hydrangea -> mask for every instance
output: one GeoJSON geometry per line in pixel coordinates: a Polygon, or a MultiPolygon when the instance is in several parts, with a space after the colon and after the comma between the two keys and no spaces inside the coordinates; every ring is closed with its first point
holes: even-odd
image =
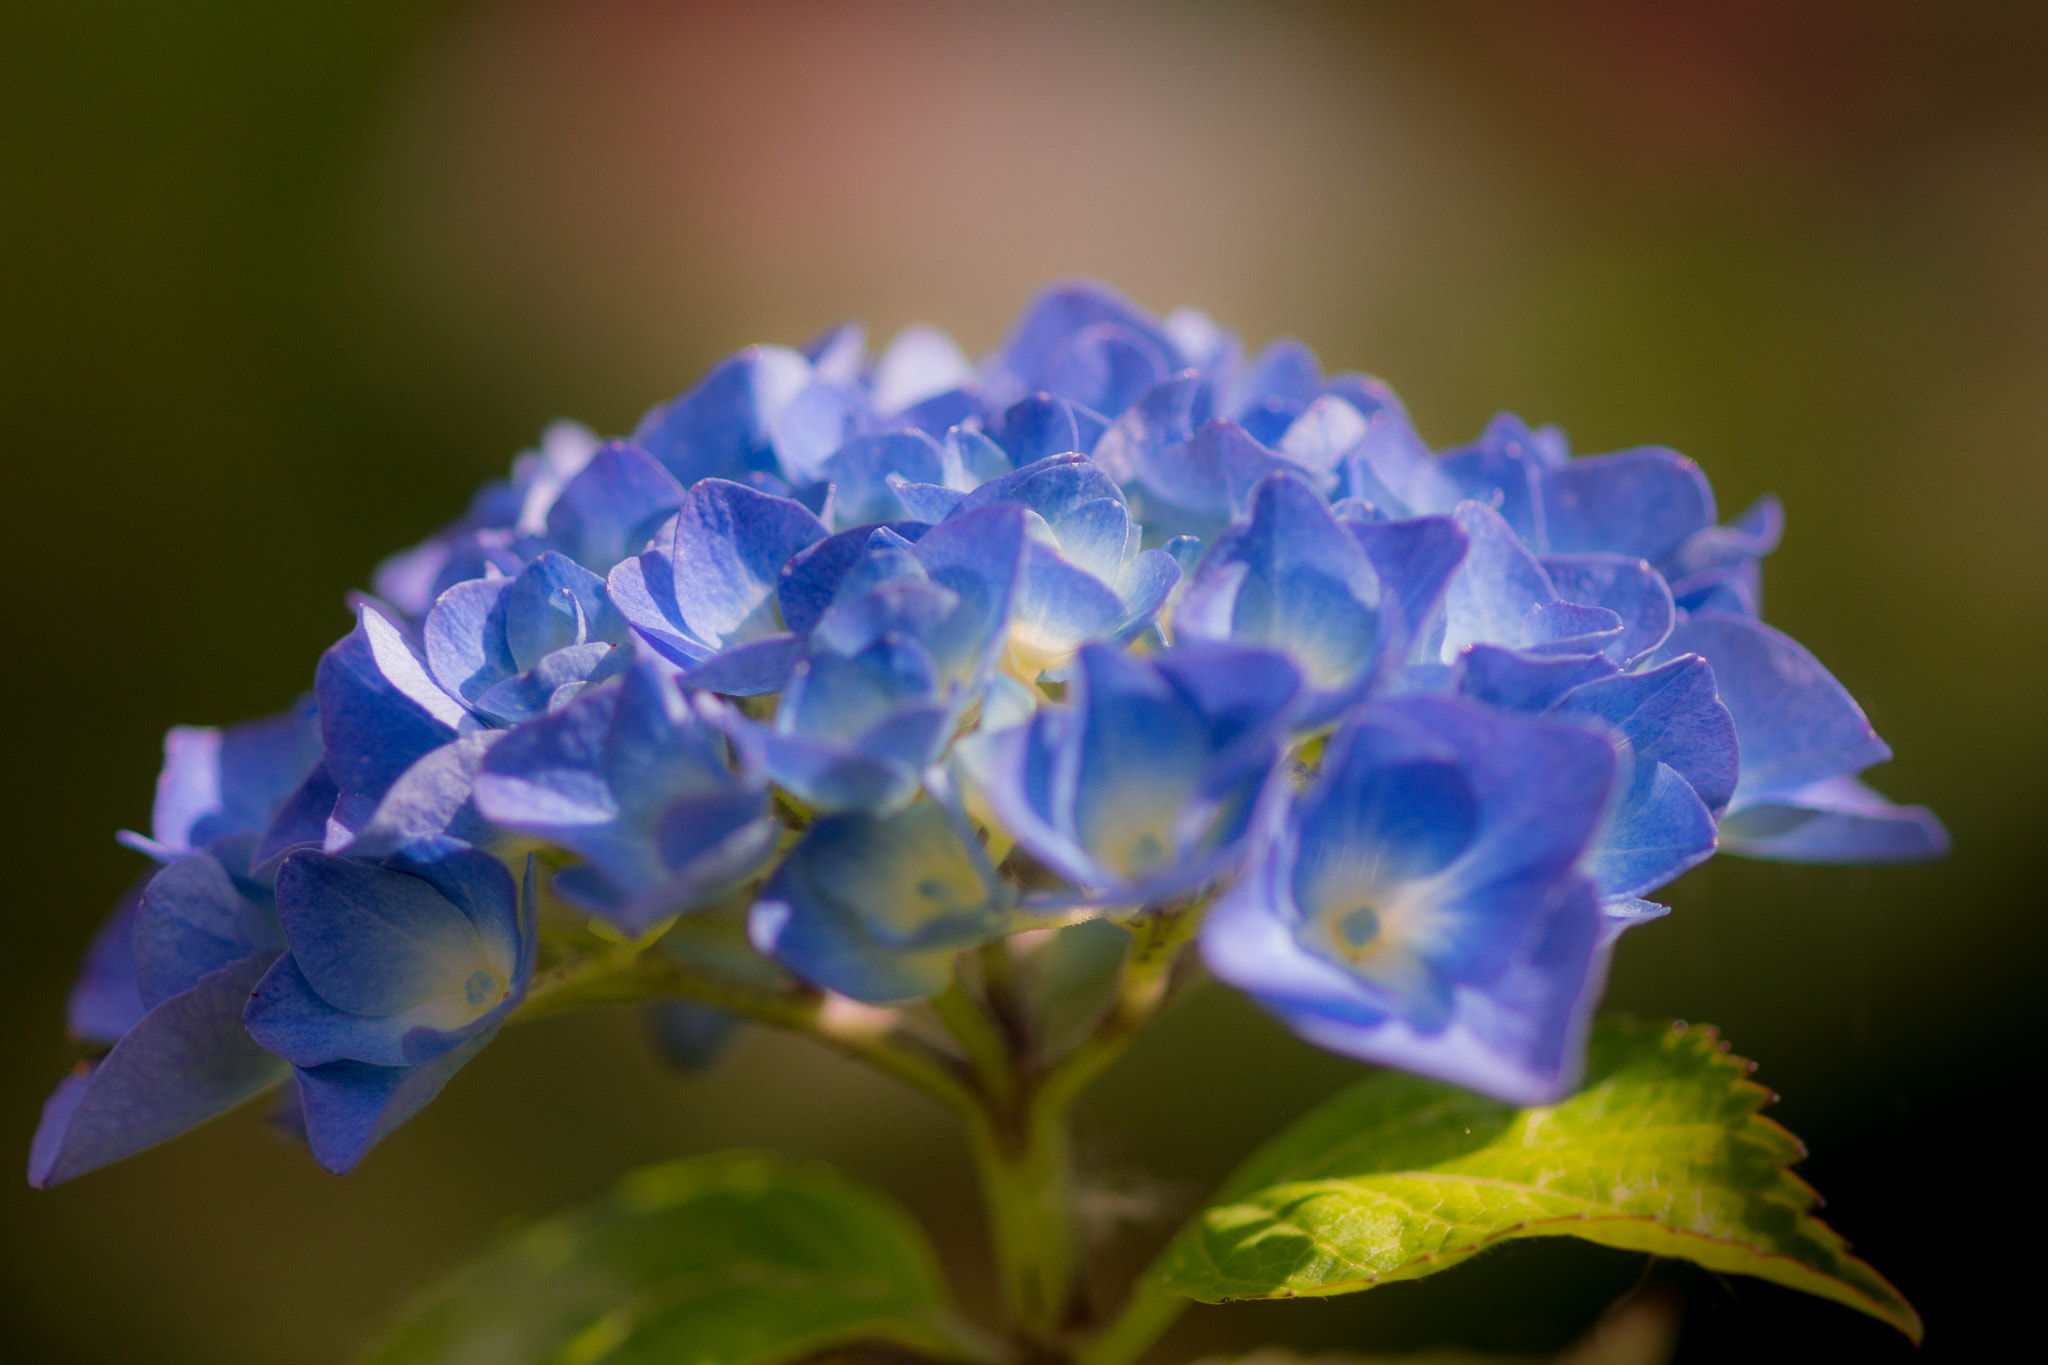
{"type": "Polygon", "coordinates": [[[932,328],[910,327],[871,358],[859,327],[737,353],[617,441],[559,423],[453,524],[384,563],[296,709],[243,727],[171,731],[150,832],[120,837],[161,864],[94,940],[69,1013],[84,1059],[47,1104],[30,1167],[34,1184],[68,1180],[288,1082],[319,1161],[348,1170],[531,1002],[607,972],[697,983],[699,1001],[658,1016],[678,1055],[700,1058],[731,1028],[718,1003],[769,980],[784,1002],[943,1000],[961,952],[1024,931],[1102,918],[1133,929],[1195,915],[1207,965],[1318,1046],[1531,1104],[1573,1087],[1615,937],[1664,911],[1647,897],[1716,850],[1812,862],[1936,857],[1946,837],[1930,812],[1890,804],[1860,778],[1890,753],[1843,687],[1801,646],[1762,621],[1761,567],[1784,523],[1770,497],[1724,525],[1704,474],[1661,446],[1574,457],[1560,431],[1501,414],[1473,442],[1433,451],[1384,382],[1324,371],[1306,346],[1283,338],[1256,354],[1198,312],[1158,318],[1096,283],[1050,285],[979,362],[932,328]]]}

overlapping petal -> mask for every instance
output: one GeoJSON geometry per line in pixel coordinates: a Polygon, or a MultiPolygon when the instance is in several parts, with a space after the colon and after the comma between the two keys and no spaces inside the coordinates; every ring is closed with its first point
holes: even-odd
{"type": "Polygon", "coordinates": [[[1316,780],[1296,799],[1281,788],[1265,813],[1251,869],[1212,912],[1202,934],[1203,955],[1216,975],[1246,990],[1308,1038],[1334,1050],[1448,1079],[1516,1103],[1542,1103],[1570,1090],[1583,1063],[1583,1033],[1604,969],[1594,888],[1579,868],[1616,778],[1615,752],[1600,736],[1576,726],[1512,717],[1457,702],[1417,700],[1366,706],[1331,742],[1316,780]]]}

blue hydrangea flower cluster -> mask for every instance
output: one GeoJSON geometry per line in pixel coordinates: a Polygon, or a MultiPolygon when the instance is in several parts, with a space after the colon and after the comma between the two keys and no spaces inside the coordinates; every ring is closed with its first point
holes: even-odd
{"type": "MultiPolygon", "coordinates": [[[[976,364],[939,331],[911,327],[871,358],[859,327],[739,353],[614,442],[560,423],[455,523],[379,568],[350,633],[320,659],[311,695],[283,715],[234,727],[170,731],[150,834],[121,836],[158,863],[97,936],[70,1002],[69,1028],[90,1055],[50,1098],[32,1149],[31,1182],[47,1186],[138,1150],[281,1084],[319,1162],[344,1172],[490,1041],[570,935],[645,944],[710,907],[743,908],[751,950],[809,988],[890,1003],[941,991],[959,951],[1024,929],[1206,906],[1199,946],[1209,968],[1320,1046],[1533,1104],[1571,1089],[1615,937],[1665,910],[1644,898],[1718,849],[1790,861],[1900,861],[1939,855],[1946,836],[1926,809],[1891,805],[1858,777],[1890,753],[1847,692],[1802,646],[1761,621],[1760,566],[1782,529],[1771,497],[1724,524],[1700,469],[1661,446],[1573,457],[1561,432],[1500,415],[1471,443],[1433,452],[1386,384],[1361,374],[1325,375],[1306,347],[1284,339],[1247,358],[1236,337],[1192,310],[1157,319],[1101,285],[1073,281],[1040,292],[994,353],[976,364]]],[[[662,1027],[699,1054],[726,1031],[716,1012],[681,1006],[662,1027]]]]}

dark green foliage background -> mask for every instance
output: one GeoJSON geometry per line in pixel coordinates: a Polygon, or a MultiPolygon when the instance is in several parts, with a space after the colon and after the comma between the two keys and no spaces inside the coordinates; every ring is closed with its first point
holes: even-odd
{"type": "MultiPolygon", "coordinates": [[[[1488,148],[1524,228],[1503,241],[1426,196],[1403,209],[1419,225],[1390,278],[1328,244],[1302,249],[1330,325],[1307,333],[1331,367],[1365,366],[1395,382],[1435,442],[1464,438],[1498,406],[1566,424],[1581,451],[1659,440],[1699,457],[1731,512],[1768,487],[1786,498],[1792,531],[1768,569],[1768,614],[1831,664],[1901,755],[1876,781],[1944,814],[1959,850],[1947,865],[1871,872],[1718,861],[1674,888],[1675,915],[1628,938],[1607,996],[1611,1008],[1716,1021],[1786,1099],[1772,1113],[1807,1139],[1830,1219],[1924,1311],[1930,1359],[1965,1359],[2020,1314],[2018,1264],[1985,1253],[2015,1220],[1986,1196],[2030,1183],[2039,1142],[2023,1106],[2040,1079],[2043,815],[2048,812],[2048,527],[2048,83],[2048,30],[2025,5],[1728,4],[1725,59],[1765,113],[1724,138],[1630,141],[1631,93],[1656,86],[1657,28],[1587,4],[1275,9],[1329,50],[1434,92],[1425,108],[1488,148]]],[[[813,313],[761,318],[715,291],[675,320],[662,354],[610,369],[518,317],[523,280],[499,280],[504,307],[470,311],[386,268],[405,245],[374,250],[379,139],[450,33],[492,6],[13,2],[0,9],[0,419],[10,576],[3,760],[8,881],[0,1131],[22,1159],[42,1096],[67,1064],[61,997],[86,937],[141,861],[110,843],[111,829],[144,824],[162,728],[273,710],[307,682],[316,654],[347,626],[340,598],[382,554],[430,529],[558,413],[616,430],[724,351],[875,309],[853,261],[826,262],[813,313]]],[[[894,1192],[929,1222],[971,1308],[989,1301],[965,1150],[935,1109],[791,1041],[757,1036],[708,1078],[664,1073],[626,1013],[562,1019],[508,1035],[355,1176],[336,1182],[243,1113],[168,1148],[48,1194],[0,1180],[0,1332],[19,1361],[339,1361],[391,1303],[511,1221],[595,1190],[630,1165],[741,1142],[826,1157],[894,1192]]],[[[1089,1154],[1110,1195],[1158,1215],[1113,1243],[1105,1264],[1129,1267],[1236,1158],[1358,1070],[1305,1048],[1224,992],[1203,988],[1142,1043],[1086,1108],[1089,1154]]],[[[1197,1309],[1158,1359],[1273,1340],[1393,1350],[1447,1340],[1537,1350],[1568,1340],[1636,1279],[1637,1259],[1588,1247],[1519,1245],[1435,1280],[1332,1302],[1197,1309]]],[[[1887,1328],[1761,1285],[1671,1269],[1689,1308],[1683,1359],[1818,1348],[1863,1360],[1906,1358],[1887,1328]]],[[[1272,253],[1318,201],[1311,183],[1273,214],[1272,253]]],[[[1000,320],[931,317],[985,347],[1000,320]]],[[[1190,277],[1155,307],[1228,294],[1190,277]]],[[[1031,273],[1103,268],[1090,259],[1043,259],[1031,273]]],[[[1286,317],[1238,318],[1259,342],[1286,317]]]]}

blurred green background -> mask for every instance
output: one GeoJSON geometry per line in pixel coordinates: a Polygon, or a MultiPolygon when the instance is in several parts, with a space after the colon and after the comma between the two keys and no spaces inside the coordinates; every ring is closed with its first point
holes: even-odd
{"type": "MultiPolygon", "coordinates": [[[[1467,439],[1497,407],[1566,425],[1580,451],[1661,441],[1697,457],[1732,511],[1769,488],[1787,500],[1791,531],[1767,570],[1767,613],[1835,669],[1900,754],[1876,785],[1942,812],[1958,851],[1939,867],[1838,871],[1718,860],[1672,890],[1676,913],[1625,941],[1608,1007],[1719,1023],[1777,1091],[1835,1223],[1926,1312],[1929,1360],[1967,1359],[2024,1320],[2017,1229],[2040,1141],[2027,1106],[2041,1079],[2044,799],[2048,464],[2048,25],[2039,6],[1837,0],[1281,5],[134,3],[13,0],[0,10],[0,402],[15,599],[4,765],[10,901],[0,1122],[23,1158],[42,1097],[68,1064],[61,1000],[86,938],[140,863],[109,835],[146,822],[162,729],[271,711],[302,689],[374,561],[432,528],[560,414],[617,432],[729,349],[864,315],[877,335],[926,319],[982,349],[1042,277],[1094,272],[1158,308],[1198,304],[1259,342],[1283,330],[1396,384],[1433,443],[1467,439]]],[[[660,1156],[744,1143],[824,1156],[896,1193],[931,1223],[968,1304],[990,1300],[965,1149],[936,1110],[795,1041],[756,1035],[707,1077],[663,1071],[630,1014],[591,1014],[513,1030],[351,1178],[329,1178],[247,1112],[52,1193],[0,1180],[0,1327],[11,1359],[41,1362],[339,1362],[397,1300],[497,1231],[660,1156]]],[[[1105,1264],[1131,1266],[1241,1153],[1358,1070],[1309,1050],[1223,992],[1203,987],[1098,1088],[1083,1117],[1097,1204],[1142,1215],[1107,1245],[1105,1264]]],[[[1306,1347],[1551,1349],[1638,1280],[1637,1257],[1525,1243],[1433,1280],[1333,1301],[1196,1310],[1156,1359],[1282,1340],[1306,1347]]],[[[1687,1308],[1681,1359],[1910,1355],[1875,1323],[1753,1283],[1658,1267],[1687,1308]]]]}

